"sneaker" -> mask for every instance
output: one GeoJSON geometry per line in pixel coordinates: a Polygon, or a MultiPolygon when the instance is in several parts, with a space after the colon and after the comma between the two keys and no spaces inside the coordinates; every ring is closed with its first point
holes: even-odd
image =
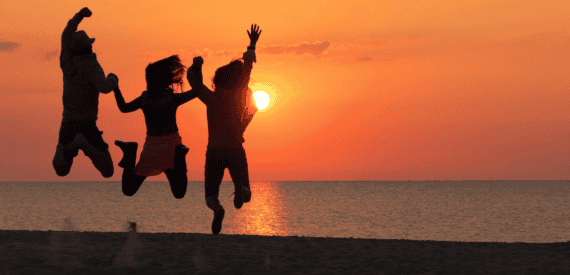
{"type": "MultiPolygon", "coordinates": [[[[243,203],[247,203],[250,202],[251,198],[251,193],[250,189],[246,187],[242,187],[243,189],[243,203]]],[[[228,197],[230,197],[236,193],[234,192],[228,197]]]]}
{"type": "Polygon", "coordinates": [[[117,140],[116,139],[115,143],[123,152],[123,156],[122,160],[118,163],[118,166],[124,168],[131,168],[135,166],[136,162],[136,155],[138,147],[138,143],[134,142],[125,142],[117,140]]]}
{"type": "Polygon", "coordinates": [[[246,203],[250,202],[251,198],[251,190],[248,188],[244,186],[243,188],[244,198],[243,200],[245,204],[246,203]]]}
{"type": "Polygon", "coordinates": [[[240,192],[234,192],[235,196],[234,197],[234,206],[237,208],[235,209],[239,209],[243,206],[244,200],[244,196],[243,187],[241,188],[238,187],[237,189],[239,189],[236,191],[242,191],[240,192]]]}
{"type": "Polygon", "coordinates": [[[215,211],[214,212],[214,217],[211,228],[214,235],[217,235],[221,231],[223,218],[224,218],[225,211],[221,205],[218,205],[215,211]]]}

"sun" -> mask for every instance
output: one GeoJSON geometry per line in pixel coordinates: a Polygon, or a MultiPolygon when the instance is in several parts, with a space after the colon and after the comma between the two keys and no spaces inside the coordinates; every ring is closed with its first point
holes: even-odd
{"type": "Polygon", "coordinates": [[[269,104],[270,100],[270,98],[268,94],[266,92],[258,90],[259,91],[254,92],[253,95],[255,103],[258,109],[261,110],[265,109],[269,104]]]}

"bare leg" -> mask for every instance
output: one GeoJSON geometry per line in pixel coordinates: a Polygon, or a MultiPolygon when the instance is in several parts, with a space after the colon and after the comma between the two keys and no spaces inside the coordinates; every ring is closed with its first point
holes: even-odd
{"type": "Polygon", "coordinates": [[[125,168],[123,172],[122,179],[122,189],[123,193],[127,196],[133,196],[138,190],[146,178],[146,176],[140,176],[135,174],[134,167],[132,168],[125,168]]]}
{"type": "Polygon", "coordinates": [[[187,181],[188,183],[187,175],[185,171],[182,171],[173,169],[169,169],[165,171],[164,171],[170,184],[171,190],[175,198],[180,199],[184,197],[187,190],[187,181]]]}
{"type": "Polygon", "coordinates": [[[136,175],[134,170],[136,162],[136,153],[138,145],[136,142],[123,142],[118,140],[114,143],[119,147],[120,147],[124,154],[123,158],[119,164],[119,166],[123,167],[124,169],[122,177],[122,189],[123,193],[127,196],[133,196],[138,190],[146,178],[146,176],[142,176],[136,175]]]}
{"type": "Polygon", "coordinates": [[[181,144],[176,147],[174,162],[174,169],[168,169],[164,172],[168,179],[170,184],[171,190],[175,198],[179,199],[183,198],[187,190],[187,185],[188,177],[187,179],[186,155],[189,150],[186,146],[181,144]]]}

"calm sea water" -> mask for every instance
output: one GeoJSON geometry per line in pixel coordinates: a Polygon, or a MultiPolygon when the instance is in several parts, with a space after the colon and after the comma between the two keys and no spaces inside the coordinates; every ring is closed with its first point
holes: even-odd
{"type": "MultiPolygon", "coordinates": [[[[233,207],[233,182],[223,182],[220,192],[220,200],[226,211],[221,234],[256,234],[263,235],[336,237],[462,241],[523,242],[540,243],[570,241],[570,181],[437,181],[415,182],[341,182],[252,182],[252,201],[238,210],[233,207]]],[[[187,194],[181,201],[174,198],[167,182],[145,182],[133,197],[123,196],[120,182],[0,182],[0,230],[36,230],[127,231],[128,222],[137,222],[138,232],[182,232],[211,233],[210,228],[213,212],[205,206],[203,182],[189,182],[187,194]]]]}

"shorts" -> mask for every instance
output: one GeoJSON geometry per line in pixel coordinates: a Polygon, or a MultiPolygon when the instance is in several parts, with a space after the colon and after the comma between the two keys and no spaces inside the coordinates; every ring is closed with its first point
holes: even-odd
{"type": "Polygon", "coordinates": [[[77,134],[82,133],[85,137],[85,139],[99,151],[106,151],[109,147],[107,143],[103,140],[102,135],[103,132],[99,130],[96,124],[96,121],[74,122],[66,122],[62,121],[59,132],[58,144],[59,143],[65,146],[73,142],[77,134]]]}

